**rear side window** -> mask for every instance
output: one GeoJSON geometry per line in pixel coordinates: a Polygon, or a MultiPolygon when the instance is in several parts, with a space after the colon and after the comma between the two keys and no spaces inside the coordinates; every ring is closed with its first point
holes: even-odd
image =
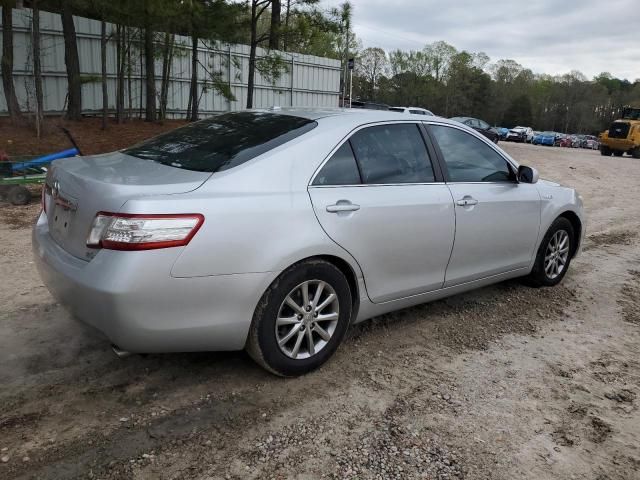
{"type": "Polygon", "coordinates": [[[426,147],[418,126],[414,124],[391,124],[370,127],[360,130],[351,137],[350,141],[358,163],[362,177],[362,182],[368,184],[421,183],[435,182],[435,178],[426,147]]]}
{"type": "Polygon", "coordinates": [[[223,114],[194,123],[159,136],[123,151],[125,154],[183,169],[207,172],[215,172],[231,169],[310,131],[317,126],[316,122],[308,119],[294,116],[264,112],[239,112],[223,114]]]}
{"type": "Polygon", "coordinates": [[[355,158],[348,140],[339,148],[325,164],[314,180],[313,185],[351,185],[360,184],[361,180],[355,158]]]}
{"type": "Polygon", "coordinates": [[[505,159],[484,142],[470,134],[456,128],[432,125],[429,129],[434,135],[442,154],[449,174],[450,182],[508,182],[513,180],[513,175],[505,159]]]}

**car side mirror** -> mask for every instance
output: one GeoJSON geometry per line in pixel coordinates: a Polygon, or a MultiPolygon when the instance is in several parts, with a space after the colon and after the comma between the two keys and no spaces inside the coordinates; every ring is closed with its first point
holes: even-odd
{"type": "Polygon", "coordinates": [[[525,183],[534,184],[538,182],[539,176],[538,171],[534,168],[522,165],[518,168],[518,182],[525,183]]]}

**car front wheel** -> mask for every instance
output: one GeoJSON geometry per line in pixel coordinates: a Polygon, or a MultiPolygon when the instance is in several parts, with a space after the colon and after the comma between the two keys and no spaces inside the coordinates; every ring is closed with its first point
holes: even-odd
{"type": "Polygon", "coordinates": [[[563,217],[558,217],[549,228],[539,247],[534,265],[532,271],[526,280],[532,286],[554,286],[561,282],[568,270],[575,247],[575,233],[571,222],[567,219],[563,217]]]}
{"type": "Polygon", "coordinates": [[[334,353],[343,339],[351,320],[352,308],[352,295],[346,276],[333,264],[319,259],[312,259],[296,264],[285,271],[266,291],[256,309],[250,330],[246,348],[248,353],[256,362],[269,371],[280,376],[298,376],[313,370],[325,363],[334,353]]]}

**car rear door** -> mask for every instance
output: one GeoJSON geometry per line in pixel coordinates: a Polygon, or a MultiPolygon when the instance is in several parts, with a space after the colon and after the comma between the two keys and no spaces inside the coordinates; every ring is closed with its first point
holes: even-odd
{"type": "Polygon", "coordinates": [[[431,160],[435,155],[424,135],[424,127],[419,123],[397,122],[367,126],[356,131],[343,143],[337,147],[312,180],[309,192],[317,218],[328,235],[356,259],[363,272],[368,295],[373,302],[383,302],[418,294],[441,288],[454,239],[454,211],[452,198],[448,188],[443,182],[437,163],[433,165],[431,160]]]}
{"type": "Polygon", "coordinates": [[[456,230],[454,246],[446,274],[445,287],[528,267],[532,259],[539,232],[541,201],[535,185],[516,182],[515,169],[496,148],[463,129],[450,125],[431,124],[428,128],[438,152],[443,172],[455,204],[456,230]]]}

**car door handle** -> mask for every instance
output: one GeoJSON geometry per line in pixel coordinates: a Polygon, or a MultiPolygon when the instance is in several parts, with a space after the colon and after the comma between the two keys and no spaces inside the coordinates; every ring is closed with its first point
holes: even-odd
{"type": "Polygon", "coordinates": [[[456,201],[456,205],[461,206],[473,206],[478,204],[478,202],[476,199],[467,196],[462,199],[456,201]]]}
{"type": "Polygon", "coordinates": [[[356,211],[360,209],[360,205],[354,204],[348,201],[340,200],[336,204],[327,206],[326,209],[327,212],[332,213],[351,212],[356,211]]]}

